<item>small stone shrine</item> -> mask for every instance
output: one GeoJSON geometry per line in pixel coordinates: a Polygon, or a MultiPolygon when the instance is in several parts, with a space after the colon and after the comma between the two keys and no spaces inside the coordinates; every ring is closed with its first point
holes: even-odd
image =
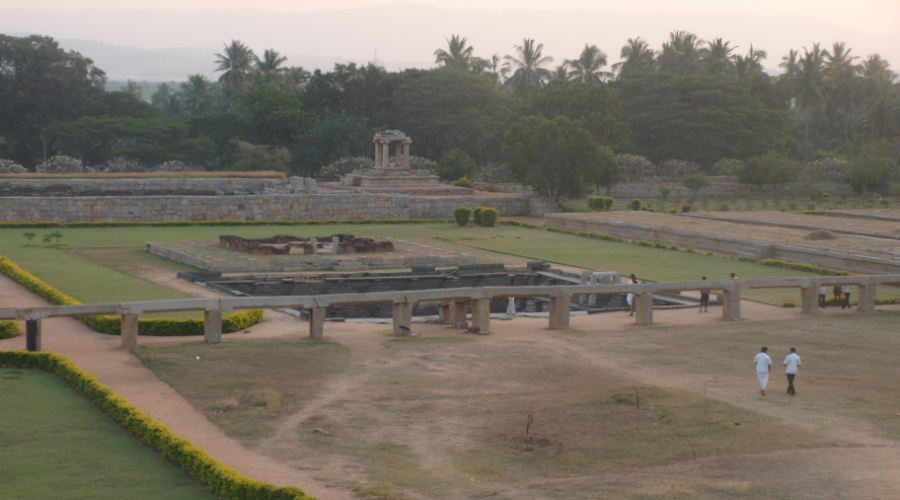
{"type": "Polygon", "coordinates": [[[375,145],[375,169],[354,172],[344,176],[343,184],[347,186],[378,187],[438,186],[439,182],[439,177],[426,170],[412,170],[409,163],[411,139],[399,130],[386,130],[375,134],[373,141],[375,145]],[[392,145],[395,153],[391,155],[392,145]]]}
{"type": "Polygon", "coordinates": [[[256,255],[283,255],[302,254],[306,255],[327,254],[374,253],[390,253],[395,250],[392,241],[377,241],[371,238],[358,238],[344,233],[327,237],[300,238],[288,235],[278,235],[272,238],[248,239],[231,235],[220,235],[219,240],[220,245],[230,249],[256,255]]]}

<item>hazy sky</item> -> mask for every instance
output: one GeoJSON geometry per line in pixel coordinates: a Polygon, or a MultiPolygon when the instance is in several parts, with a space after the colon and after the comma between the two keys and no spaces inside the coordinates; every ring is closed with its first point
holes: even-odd
{"type": "MultiPolygon", "coordinates": [[[[894,0],[756,0],[737,2],[724,2],[720,0],[641,0],[634,2],[622,1],[580,0],[411,0],[415,3],[436,6],[449,9],[496,10],[535,10],[602,9],[625,13],[670,12],[724,12],[781,15],[804,15],[839,25],[882,34],[900,32],[900,1],[894,0]]],[[[281,0],[144,0],[138,2],[130,0],[0,0],[0,8],[19,8],[64,10],[97,9],[108,10],[121,9],[194,11],[248,9],[289,12],[330,10],[381,5],[398,2],[387,0],[281,0]]]]}

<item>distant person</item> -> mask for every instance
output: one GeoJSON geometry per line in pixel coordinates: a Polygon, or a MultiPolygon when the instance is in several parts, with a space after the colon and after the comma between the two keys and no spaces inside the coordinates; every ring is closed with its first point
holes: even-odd
{"type": "MultiPolygon", "coordinates": [[[[515,300],[511,295],[508,299],[508,303],[506,312],[507,316],[512,317],[516,317],[515,300]]],[[[507,285],[511,287],[516,286],[516,282],[515,277],[509,281],[511,282],[507,285]]]]}
{"type": "Polygon", "coordinates": [[[826,291],[827,289],[825,285],[820,285],[818,288],[819,306],[823,308],[826,307],[826,291]]]}
{"type": "Polygon", "coordinates": [[[757,377],[760,384],[760,394],[764,397],[768,380],[772,362],[770,357],[766,354],[768,349],[767,347],[763,346],[758,354],[754,358],[753,362],[757,372],[757,377]]]}
{"type": "MultiPolygon", "coordinates": [[[[626,301],[628,308],[629,312],[629,316],[633,316],[635,308],[634,307],[634,293],[628,293],[626,296],[626,301]]],[[[631,274],[629,279],[628,284],[637,284],[639,283],[634,274],[631,274]]]]}
{"type": "Polygon", "coordinates": [[[841,291],[843,295],[842,309],[851,307],[850,302],[850,297],[852,288],[850,284],[841,286],[841,291]]]}
{"type": "Polygon", "coordinates": [[[801,365],[801,359],[796,353],[795,347],[791,347],[790,352],[784,360],[783,364],[785,364],[788,383],[787,394],[794,396],[796,393],[794,386],[794,380],[797,372],[797,368],[801,365]]]}
{"type": "Polygon", "coordinates": [[[842,290],[841,286],[837,285],[835,287],[834,285],[832,292],[833,292],[834,306],[839,306],[842,302],[842,290]]]}
{"type": "MultiPolygon", "coordinates": [[[[702,288],[704,289],[700,289],[700,312],[708,312],[708,308],[710,289],[706,288],[702,288]]],[[[701,280],[707,280],[707,276],[703,276],[701,280]]]]}
{"type": "Polygon", "coordinates": [[[736,275],[733,271],[730,275],[730,279],[737,279],[736,275]]]}

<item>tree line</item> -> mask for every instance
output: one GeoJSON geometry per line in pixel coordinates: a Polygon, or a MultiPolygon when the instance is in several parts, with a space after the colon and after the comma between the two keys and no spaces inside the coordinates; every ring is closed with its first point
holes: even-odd
{"type": "Polygon", "coordinates": [[[725,39],[702,40],[687,31],[677,31],[656,51],[638,36],[621,47],[619,62],[609,65],[607,54],[587,43],[581,53],[556,65],[537,40],[524,39],[511,54],[479,58],[465,36],[455,35],[434,52],[436,68],[389,72],[377,64],[336,64],[330,72],[293,67],[273,48],[259,55],[235,39],[216,54],[218,80],[194,73],[180,83],[161,83],[150,96],[142,96],[134,81],[123,91],[106,91],[106,74],[83,54],[63,51],[51,37],[0,37],[0,163],[31,171],[72,163],[101,172],[145,168],[201,168],[207,170],[276,170],[303,176],[334,175],[341,159],[372,156],[371,136],[378,130],[400,129],[413,138],[413,155],[438,164],[438,173],[448,181],[463,177],[524,182],[549,196],[574,196],[638,176],[648,162],[657,177],[667,177],[667,165],[690,164],[684,175],[732,174],[761,185],[788,182],[820,161],[845,162],[836,179],[869,189],[895,181],[900,138],[900,84],[888,63],[875,54],[862,59],[841,41],[824,50],[818,43],[781,57],[779,76],[765,73],[766,52],[750,47],[742,55],[725,39]],[[861,183],[849,174],[860,171],[875,179],[861,183]]]}

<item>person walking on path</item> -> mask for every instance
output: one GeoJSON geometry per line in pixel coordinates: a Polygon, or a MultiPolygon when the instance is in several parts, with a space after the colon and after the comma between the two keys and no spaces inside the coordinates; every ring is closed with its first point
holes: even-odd
{"type": "MultiPolygon", "coordinates": [[[[508,299],[508,303],[506,312],[507,316],[512,317],[516,317],[515,300],[511,295],[508,299]]],[[[508,286],[512,287],[516,285],[516,281],[514,277],[509,283],[508,286]]]]}
{"type": "Polygon", "coordinates": [[[788,383],[787,394],[794,396],[796,393],[794,386],[794,380],[797,372],[797,368],[801,365],[801,359],[796,353],[795,347],[791,347],[790,352],[785,359],[783,364],[785,364],[788,383]]]}
{"type": "Polygon", "coordinates": [[[844,300],[842,304],[842,309],[851,307],[850,305],[851,285],[844,285],[840,288],[843,295],[844,300]]]}
{"type": "MultiPolygon", "coordinates": [[[[708,312],[708,308],[710,289],[704,288],[700,290],[700,313],[708,312]]],[[[707,280],[706,276],[702,276],[702,280],[707,280]]]]}
{"type": "Polygon", "coordinates": [[[757,375],[760,385],[760,394],[764,397],[768,380],[772,362],[770,357],[766,354],[768,349],[767,347],[763,346],[758,354],[754,358],[753,362],[756,369],[757,375]]]}
{"type": "MultiPolygon", "coordinates": [[[[634,293],[628,293],[626,296],[626,301],[628,308],[629,312],[629,316],[634,316],[634,293]]],[[[635,275],[631,273],[628,284],[638,284],[638,280],[637,280],[635,275]]]]}
{"type": "Polygon", "coordinates": [[[826,304],[826,290],[827,290],[825,285],[821,285],[818,287],[819,305],[821,308],[825,308],[826,304]]]}

